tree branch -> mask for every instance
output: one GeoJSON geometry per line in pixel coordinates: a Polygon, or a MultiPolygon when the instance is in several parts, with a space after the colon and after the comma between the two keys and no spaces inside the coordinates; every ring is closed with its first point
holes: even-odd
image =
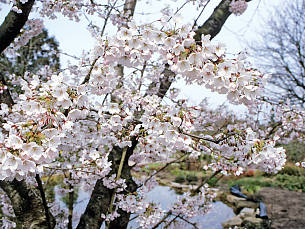
{"type": "Polygon", "coordinates": [[[42,182],[39,175],[37,173],[35,179],[36,179],[42,200],[43,205],[45,212],[46,219],[47,223],[48,229],[51,229],[52,228],[50,218],[49,210],[48,205],[46,199],[45,193],[43,187],[42,182]]]}
{"type": "MultiPolygon", "coordinates": [[[[210,17],[206,20],[204,24],[197,29],[194,38],[196,41],[200,41],[203,34],[205,35],[210,34],[212,39],[219,33],[222,27],[228,18],[232,13],[229,10],[229,6],[231,1],[227,0],[222,0],[219,4],[214,10],[214,11],[210,17]]],[[[252,0],[246,0],[248,2],[252,0]]]]}
{"type": "MultiPolygon", "coordinates": [[[[84,213],[81,217],[77,229],[81,229],[85,228],[88,229],[93,229],[100,228],[104,220],[101,216],[102,214],[106,215],[109,209],[109,208],[114,190],[113,189],[109,189],[103,185],[103,179],[99,179],[96,183],[88,204],[84,213]]],[[[127,148],[126,155],[122,169],[121,178],[124,179],[128,190],[121,192],[124,194],[136,191],[137,187],[131,176],[130,171],[130,167],[128,164],[128,159],[132,154],[138,142],[134,136],[132,142],[132,146],[127,148]]],[[[120,217],[111,222],[109,226],[110,229],[120,229],[126,228],[129,221],[130,213],[126,213],[120,209],[118,211],[120,217]]],[[[121,160],[123,150],[115,145],[109,155],[109,160],[112,161],[112,169],[113,173],[118,171],[121,160]]]]}
{"type": "MultiPolygon", "coordinates": [[[[201,36],[210,34],[212,39],[219,33],[222,27],[226,21],[228,17],[232,14],[229,10],[230,1],[226,0],[222,0],[211,15],[202,26],[201,26],[194,32],[196,33],[194,37],[195,41],[198,43],[202,42],[201,41],[201,36]]],[[[168,65],[166,65],[164,71],[161,73],[165,76],[161,78],[159,82],[160,86],[157,92],[157,96],[163,99],[170,87],[175,78],[175,73],[170,70],[168,65]]],[[[146,94],[147,95],[155,94],[154,90],[157,84],[158,83],[154,82],[150,84],[146,94]]],[[[248,2],[252,0],[247,0],[248,2]]]]}
{"type": "Polygon", "coordinates": [[[17,1],[17,7],[22,10],[22,13],[18,13],[11,10],[6,17],[4,21],[0,27],[0,54],[11,44],[18,35],[19,34],[21,29],[25,24],[28,19],[29,14],[35,1],[36,0],[27,0],[29,1],[24,4],[20,3],[20,1],[17,1]]]}
{"type": "MultiPolygon", "coordinates": [[[[47,229],[55,227],[55,219],[50,213],[46,213],[42,202],[38,195],[24,180],[20,181],[15,179],[12,181],[0,181],[0,186],[6,193],[10,199],[12,204],[13,209],[18,221],[17,224],[22,228],[38,228],[47,229]],[[50,215],[48,220],[46,215],[50,215]]],[[[23,27],[27,20],[32,7],[35,1],[33,0],[28,0],[28,2],[24,4],[20,3],[20,1],[17,1],[17,7],[23,11],[19,14],[11,10],[6,17],[4,21],[0,27],[0,54],[11,44],[18,35],[20,33],[20,29],[23,27]]],[[[6,104],[11,107],[14,103],[10,94],[9,90],[7,88],[0,96],[0,102],[6,104]]],[[[1,84],[6,85],[4,77],[1,73],[0,78],[1,84]]]]}

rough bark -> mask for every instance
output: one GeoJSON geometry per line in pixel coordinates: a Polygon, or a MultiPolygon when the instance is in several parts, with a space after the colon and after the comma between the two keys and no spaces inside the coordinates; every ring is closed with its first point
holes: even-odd
{"type": "MultiPolygon", "coordinates": [[[[23,181],[17,181],[16,179],[11,182],[4,181],[0,181],[0,187],[5,191],[9,198],[12,204],[17,220],[17,228],[28,229],[49,229],[48,224],[46,218],[45,211],[41,199],[38,197],[40,193],[36,190],[28,187],[28,185],[23,181]]],[[[55,221],[54,217],[50,214],[51,218],[50,222],[51,224],[51,228],[55,228],[55,221]]]]}
{"type": "Polygon", "coordinates": [[[229,10],[230,1],[226,0],[222,0],[219,5],[215,8],[212,14],[204,23],[204,24],[197,29],[194,38],[199,43],[203,34],[205,35],[210,34],[212,39],[219,33],[223,25],[228,18],[231,14],[229,10]]]}
{"type": "Polygon", "coordinates": [[[126,0],[124,4],[124,15],[127,16],[127,19],[131,17],[133,17],[137,1],[138,0],[126,0]]]}
{"type": "MultiPolygon", "coordinates": [[[[101,217],[102,214],[107,215],[108,210],[111,202],[111,197],[113,194],[114,189],[109,189],[103,185],[103,179],[99,179],[96,184],[92,193],[88,204],[84,213],[81,217],[77,229],[99,229],[104,221],[101,217]]],[[[132,142],[132,146],[127,149],[126,157],[124,163],[121,178],[126,180],[127,190],[123,192],[123,194],[130,193],[136,191],[137,187],[133,180],[130,172],[131,168],[128,164],[128,159],[132,154],[137,144],[137,140],[133,138],[132,142]]],[[[111,223],[109,229],[121,229],[126,228],[129,220],[130,214],[121,210],[118,211],[121,216],[112,222],[111,223]]],[[[111,152],[109,158],[112,162],[112,171],[117,173],[119,166],[123,150],[123,149],[115,146],[111,152]]]]}
{"type": "Polygon", "coordinates": [[[4,21],[0,27],[0,54],[10,45],[19,34],[21,29],[24,25],[28,19],[29,14],[35,1],[36,0],[28,0],[28,2],[24,4],[20,3],[20,1],[17,1],[17,7],[22,10],[22,13],[18,13],[11,10],[6,17],[4,21]]]}
{"type": "MultiPolygon", "coordinates": [[[[0,187],[5,191],[8,196],[10,200],[16,216],[17,222],[16,222],[19,228],[29,229],[27,228],[36,229],[49,229],[55,227],[55,220],[53,216],[48,212],[49,221],[48,219],[47,221],[46,212],[38,191],[32,188],[23,180],[19,181],[16,179],[10,182],[6,181],[0,181],[0,187]]],[[[14,104],[10,94],[9,90],[5,90],[0,96],[0,103],[6,103],[10,107],[14,104]]],[[[1,79],[0,80],[2,84],[6,84],[0,72],[1,79]]]]}

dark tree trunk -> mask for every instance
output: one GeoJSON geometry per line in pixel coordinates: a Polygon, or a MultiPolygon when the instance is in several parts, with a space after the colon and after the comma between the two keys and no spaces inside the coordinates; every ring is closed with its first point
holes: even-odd
{"type": "Polygon", "coordinates": [[[35,1],[36,0],[28,0],[28,2],[24,4],[20,3],[20,1],[17,1],[17,7],[22,10],[22,13],[18,13],[11,10],[6,17],[4,21],[0,27],[0,54],[13,42],[15,38],[19,35],[20,31],[28,19],[29,14],[35,1]]]}
{"type": "MultiPolygon", "coordinates": [[[[41,199],[37,196],[39,196],[39,191],[28,187],[28,185],[23,181],[17,181],[16,179],[11,182],[0,181],[0,187],[5,191],[9,198],[12,204],[13,209],[17,219],[17,227],[24,229],[49,229],[48,223],[46,219],[45,209],[44,208],[41,199]]],[[[50,220],[51,228],[55,228],[55,219],[50,213],[50,220]]]]}
{"type": "MultiPolygon", "coordinates": [[[[104,221],[101,217],[102,214],[107,215],[111,201],[112,196],[114,191],[113,189],[109,189],[103,185],[103,179],[99,179],[96,183],[88,204],[84,213],[81,217],[80,221],[76,229],[99,229],[104,221]]],[[[127,190],[120,193],[124,194],[131,193],[136,191],[137,186],[133,180],[131,174],[131,169],[128,163],[128,159],[132,154],[134,149],[137,144],[137,141],[134,137],[132,140],[132,146],[127,149],[126,157],[124,161],[121,178],[126,180],[127,190]]],[[[129,221],[130,214],[119,209],[120,216],[115,221],[111,222],[109,228],[114,229],[126,229],[129,221]]],[[[114,147],[109,156],[109,158],[112,162],[112,171],[117,173],[121,159],[123,151],[124,150],[118,147],[114,147]]]]}

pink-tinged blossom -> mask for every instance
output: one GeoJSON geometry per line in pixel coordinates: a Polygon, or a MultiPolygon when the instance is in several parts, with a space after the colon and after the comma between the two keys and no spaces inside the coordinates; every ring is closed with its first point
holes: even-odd
{"type": "Polygon", "coordinates": [[[14,149],[21,149],[23,145],[23,142],[21,138],[17,136],[12,134],[13,135],[10,135],[8,139],[6,141],[6,146],[8,147],[12,147],[14,149]]]}
{"type": "MultiPolygon", "coordinates": [[[[282,123],[274,135],[279,135],[281,139],[269,138],[268,131],[258,130],[249,118],[246,122],[235,122],[224,110],[212,111],[204,101],[197,106],[190,105],[190,101],[180,98],[181,94],[174,84],[180,78],[188,84],[204,86],[221,94],[225,94],[232,104],[244,104],[257,110],[257,98],[261,93],[261,89],[266,82],[266,77],[247,66],[245,55],[241,54],[232,59],[227,56],[224,44],[212,42],[210,35],[202,36],[198,45],[193,38],[195,33],[190,25],[182,25],[180,16],[172,18],[170,14],[152,24],[137,25],[133,22],[128,23],[124,15],[118,16],[113,14],[108,17],[115,24],[121,26],[115,35],[97,39],[96,48],[89,53],[83,55],[79,64],[58,74],[50,72],[43,78],[26,73],[24,79],[15,80],[22,90],[21,95],[15,97],[15,106],[1,105],[1,123],[3,121],[0,138],[0,180],[25,180],[34,185],[33,178],[36,174],[44,175],[70,173],[70,178],[63,181],[68,186],[81,187],[88,191],[92,191],[97,179],[101,179],[105,188],[115,191],[113,213],[100,216],[108,222],[118,217],[118,208],[131,213],[138,214],[137,220],[142,228],[150,228],[161,220],[166,212],[158,206],[146,200],[145,194],[156,185],[155,179],[135,181],[140,188],[129,194],[128,184],[115,171],[110,158],[115,150],[128,150],[129,161],[134,169],[158,161],[169,162],[176,159],[178,151],[192,158],[197,158],[202,155],[208,155],[212,160],[202,169],[218,171],[225,175],[241,175],[249,166],[268,172],[278,172],[286,161],[284,148],[275,147],[275,142],[291,138],[304,139],[304,111],[295,109],[291,111],[286,107],[277,108],[274,118],[282,123]],[[173,82],[164,99],[159,97],[164,89],[160,81],[173,82]],[[90,81],[80,84],[87,75],[90,75],[90,81]],[[124,72],[118,70],[117,65],[122,65],[124,72]],[[223,122],[234,123],[223,127],[223,122]],[[169,96],[174,102],[165,101],[169,96]],[[154,24],[164,26],[162,30],[154,24]],[[205,133],[216,133],[211,136],[205,133]],[[172,76],[167,79],[168,72],[172,76]],[[290,136],[286,138],[288,131],[290,136]]],[[[90,7],[84,11],[86,1],[81,0],[69,1],[48,1],[41,1],[42,8],[39,14],[52,18],[59,12],[70,19],[79,20],[83,12],[105,18],[105,11],[99,11],[97,7],[90,7]]],[[[196,197],[186,193],[172,205],[171,212],[187,218],[206,213],[214,196],[208,188],[204,187],[196,197]]],[[[238,14],[244,1],[231,1],[230,10],[238,14]]],[[[61,211],[54,202],[51,209],[56,218],[60,215],[67,216],[67,212],[61,211]]],[[[70,193],[74,190],[69,187],[56,190],[62,194],[70,193]]],[[[67,228],[65,220],[58,220],[59,227],[67,228]]],[[[190,1],[203,7],[208,1],[190,1]]],[[[36,32],[42,25],[38,20],[36,25],[31,25],[36,32]]],[[[102,32],[91,28],[91,32],[98,34],[102,32]]],[[[300,162],[298,166],[304,166],[304,162],[300,162]]],[[[2,92],[7,88],[1,87],[2,92]]]]}
{"type": "Polygon", "coordinates": [[[230,6],[229,8],[230,12],[231,12],[236,15],[239,16],[244,13],[247,8],[247,2],[244,0],[232,0],[231,4],[230,2],[230,6]]]}

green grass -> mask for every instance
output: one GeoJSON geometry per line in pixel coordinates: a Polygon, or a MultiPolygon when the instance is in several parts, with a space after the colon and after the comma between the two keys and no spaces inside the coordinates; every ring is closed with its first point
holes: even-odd
{"type": "Polygon", "coordinates": [[[174,168],[170,170],[170,174],[176,177],[181,176],[187,177],[188,176],[196,176],[198,178],[203,176],[204,174],[204,172],[202,171],[193,171],[183,170],[176,167],[177,168],[174,168]]]}
{"type": "Polygon", "coordinates": [[[182,183],[186,181],[186,177],[184,176],[176,176],[175,178],[175,182],[178,183],[182,183]]]}
{"type": "Polygon", "coordinates": [[[242,188],[242,191],[247,193],[252,194],[260,190],[261,187],[269,187],[273,186],[273,184],[272,179],[266,178],[261,176],[259,177],[245,177],[235,180],[229,180],[225,182],[230,186],[230,187],[237,184],[242,188]]]}
{"type": "Polygon", "coordinates": [[[153,163],[148,165],[147,165],[141,168],[141,171],[144,172],[149,173],[151,171],[158,170],[162,168],[165,164],[163,163],[153,163]]]}
{"type": "Polygon", "coordinates": [[[252,194],[258,191],[263,187],[277,187],[294,191],[298,191],[305,192],[305,170],[297,167],[289,163],[280,173],[274,175],[266,174],[262,175],[258,173],[259,174],[252,177],[243,177],[231,179],[227,179],[221,182],[229,185],[227,186],[232,186],[237,184],[241,187],[243,191],[247,193],[252,194]]]}

